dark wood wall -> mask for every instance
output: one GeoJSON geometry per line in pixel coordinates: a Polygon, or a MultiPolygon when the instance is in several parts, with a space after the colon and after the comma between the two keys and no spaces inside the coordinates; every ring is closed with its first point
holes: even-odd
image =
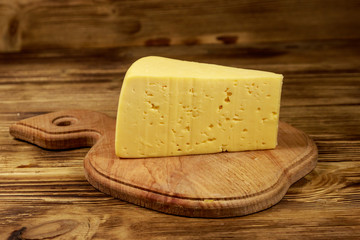
{"type": "Polygon", "coordinates": [[[307,1],[291,0],[264,0],[260,1],[248,0],[239,1],[229,0],[127,0],[60,0],[0,0],[0,52],[13,52],[43,49],[111,48],[124,46],[161,45],[235,44],[242,44],[260,42],[305,41],[333,39],[360,39],[360,0],[311,0],[307,1]]]}

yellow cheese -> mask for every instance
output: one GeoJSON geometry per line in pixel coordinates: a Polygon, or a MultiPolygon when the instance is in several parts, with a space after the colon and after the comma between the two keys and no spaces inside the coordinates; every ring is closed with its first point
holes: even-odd
{"type": "Polygon", "coordinates": [[[200,154],[276,148],[277,142],[277,133],[282,81],[283,75],[268,72],[228,67],[210,64],[191,62],[151,56],[139,59],[128,70],[125,77],[120,95],[117,118],[115,146],[117,156],[124,158],[135,158],[200,154]]]}

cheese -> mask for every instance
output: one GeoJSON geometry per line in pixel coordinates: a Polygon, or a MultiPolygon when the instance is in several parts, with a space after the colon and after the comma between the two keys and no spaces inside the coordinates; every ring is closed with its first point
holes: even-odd
{"type": "Polygon", "coordinates": [[[125,77],[120,95],[117,119],[115,143],[116,155],[122,158],[136,158],[201,154],[275,148],[277,144],[277,134],[282,81],[283,75],[268,72],[242,69],[216,65],[184,61],[152,56],[142,58],[135,62],[128,70],[125,77]]]}

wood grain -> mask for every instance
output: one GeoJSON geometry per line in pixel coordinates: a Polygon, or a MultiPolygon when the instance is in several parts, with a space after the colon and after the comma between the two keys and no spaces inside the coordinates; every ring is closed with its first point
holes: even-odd
{"type": "Polygon", "coordinates": [[[60,48],[64,49],[101,48],[110,48],[126,46],[154,46],[216,44],[230,44],[241,43],[295,41],[337,39],[355,39],[360,37],[359,29],[360,25],[358,12],[359,8],[359,2],[355,0],[341,2],[334,0],[324,1],[320,0],[306,1],[285,0],[265,1],[242,1],[200,0],[188,2],[182,0],[168,1],[149,0],[125,1],[102,0],[98,1],[79,0],[65,1],[37,0],[0,0],[0,50],[4,52],[10,52],[34,49],[47,49],[60,48]]]}
{"type": "Polygon", "coordinates": [[[195,217],[209,217],[214,218],[240,216],[263,210],[277,203],[285,194],[290,185],[308,173],[315,167],[317,160],[317,149],[312,140],[300,131],[284,123],[279,123],[279,143],[276,149],[272,150],[238,152],[174,157],[132,159],[118,158],[115,154],[115,120],[97,112],[82,110],[68,110],[38,116],[22,120],[10,126],[10,134],[16,138],[30,142],[44,148],[58,150],[94,145],[85,158],[84,162],[85,174],[89,182],[96,188],[117,198],[142,206],[171,214],[195,217]]]}

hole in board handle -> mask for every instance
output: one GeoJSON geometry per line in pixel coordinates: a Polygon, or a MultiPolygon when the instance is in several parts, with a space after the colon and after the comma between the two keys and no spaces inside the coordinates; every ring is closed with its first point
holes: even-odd
{"type": "Polygon", "coordinates": [[[69,126],[74,124],[78,121],[77,120],[75,117],[69,116],[60,116],[62,117],[58,117],[53,120],[52,123],[57,126],[62,127],[69,126]]]}

